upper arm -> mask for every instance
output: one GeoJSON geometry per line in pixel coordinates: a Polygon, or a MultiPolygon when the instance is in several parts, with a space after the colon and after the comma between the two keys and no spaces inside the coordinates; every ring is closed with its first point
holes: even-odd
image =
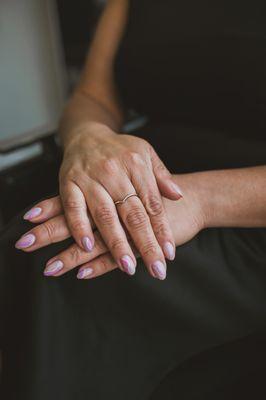
{"type": "Polygon", "coordinates": [[[114,101],[115,91],[115,87],[113,70],[116,54],[122,38],[127,22],[128,6],[129,0],[108,0],[97,25],[89,50],[79,86],[88,93],[93,95],[98,101],[114,101]]]}

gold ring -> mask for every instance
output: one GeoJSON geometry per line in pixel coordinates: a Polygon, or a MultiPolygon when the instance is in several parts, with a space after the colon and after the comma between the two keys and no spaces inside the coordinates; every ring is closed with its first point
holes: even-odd
{"type": "Polygon", "coordinates": [[[124,197],[124,199],[120,200],[114,202],[115,205],[122,204],[129,198],[133,196],[137,196],[137,197],[139,196],[135,193],[131,193],[133,194],[129,194],[124,197]]]}

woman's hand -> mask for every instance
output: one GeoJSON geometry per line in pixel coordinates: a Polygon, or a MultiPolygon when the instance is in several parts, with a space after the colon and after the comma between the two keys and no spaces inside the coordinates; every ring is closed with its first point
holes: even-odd
{"type": "MultiPolygon", "coordinates": [[[[99,232],[95,230],[95,245],[91,253],[87,253],[75,243],[65,250],[48,261],[45,270],[45,275],[59,276],[76,267],[80,267],[77,277],[81,279],[93,278],[119,267],[108,250],[99,232]]],[[[40,223],[18,241],[16,247],[24,250],[30,252],[53,243],[67,239],[71,235],[65,219],[59,197],[43,201],[34,208],[41,209],[42,213],[32,218],[32,222],[40,223]],[[27,247],[23,246],[24,243],[30,244],[27,247]]],[[[181,245],[195,236],[204,226],[204,214],[202,205],[198,195],[191,190],[189,185],[184,198],[179,201],[171,201],[163,198],[163,204],[165,208],[167,217],[171,223],[171,228],[174,234],[175,246],[181,245]]],[[[153,276],[163,280],[166,275],[163,269],[159,274],[153,276]]],[[[139,254],[130,241],[135,256],[139,256],[139,254]]],[[[93,220],[89,217],[93,228],[93,220]]]]}
{"type": "MultiPolygon", "coordinates": [[[[136,260],[126,236],[126,229],[151,274],[156,274],[157,269],[165,268],[165,257],[171,260],[175,258],[175,247],[174,238],[165,211],[161,195],[173,200],[180,199],[181,194],[180,190],[150,144],[140,138],[128,135],[117,134],[105,126],[105,132],[99,132],[95,126],[94,131],[89,134],[79,132],[65,148],[64,158],[60,172],[60,195],[66,220],[71,234],[81,249],[92,252],[95,240],[91,223],[88,217],[88,210],[100,234],[117,265],[122,269],[133,273],[136,266],[136,260]],[[134,196],[127,199],[125,203],[115,206],[114,201],[123,199],[127,194],[137,193],[138,197],[134,196]]],[[[31,211],[26,217],[30,219],[31,211]]]]}

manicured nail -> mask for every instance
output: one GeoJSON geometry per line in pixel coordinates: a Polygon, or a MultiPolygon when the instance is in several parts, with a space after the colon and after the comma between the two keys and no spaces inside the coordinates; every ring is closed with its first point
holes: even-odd
{"type": "Polygon", "coordinates": [[[24,220],[30,220],[38,216],[42,213],[42,209],[40,207],[36,207],[34,208],[33,208],[27,212],[25,214],[23,217],[24,220]]]}
{"type": "Polygon", "coordinates": [[[82,243],[85,250],[85,251],[90,252],[91,252],[93,248],[93,244],[90,238],[88,237],[83,237],[82,239],[82,243]]]}
{"type": "Polygon", "coordinates": [[[180,188],[177,184],[173,183],[172,182],[172,187],[175,192],[181,197],[183,197],[183,194],[180,188]]]}
{"type": "Polygon", "coordinates": [[[174,260],[175,256],[175,249],[171,242],[166,242],[163,247],[163,250],[166,257],[167,258],[170,260],[174,260]]]}
{"type": "Polygon", "coordinates": [[[86,268],[79,270],[78,275],[77,273],[77,278],[79,279],[83,279],[88,277],[92,275],[94,271],[92,268],[86,267],[88,268],[86,268]]]}
{"type": "Polygon", "coordinates": [[[23,236],[16,242],[15,247],[18,249],[24,249],[29,247],[35,243],[36,239],[35,235],[31,234],[26,234],[28,235],[23,236]]]}
{"type": "Polygon", "coordinates": [[[63,262],[61,260],[57,260],[53,262],[52,263],[47,265],[44,271],[44,275],[46,276],[50,276],[55,274],[61,270],[64,266],[63,262]]]}
{"type": "Polygon", "coordinates": [[[136,268],[133,261],[131,257],[127,255],[125,255],[120,259],[123,269],[126,273],[130,275],[134,275],[136,270],[136,268]]]}
{"type": "Polygon", "coordinates": [[[158,279],[163,280],[166,278],[166,267],[161,261],[157,261],[153,263],[151,267],[155,275],[158,279]]]}

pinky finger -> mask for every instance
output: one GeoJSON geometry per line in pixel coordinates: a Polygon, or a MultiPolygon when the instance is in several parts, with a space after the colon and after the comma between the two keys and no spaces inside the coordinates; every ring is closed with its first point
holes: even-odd
{"type": "MultiPolygon", "coordinates": [[[[98,277],[114,270],[118,268],[120,269],[118,265],[117,265],[110,252],[104,254],[99,256],[91,261],[81,266],[77,275],[78,280],[79,279],[89,279],[98,277]]],[[[128,241],[136,258],[140,257],[140,255],[133,243],[132,241],[128,241]]]]}
{"type": "Polygon", "coordinates": [[[107,253],[103,255],[98,257],[92,261],[83,265],[79,270],[77,277],[79,279],[88,279],[95,278],[99,276],[103,275],[116,269],[119,268],[119,267],[112,257],[110,253],[107,253]]]}

